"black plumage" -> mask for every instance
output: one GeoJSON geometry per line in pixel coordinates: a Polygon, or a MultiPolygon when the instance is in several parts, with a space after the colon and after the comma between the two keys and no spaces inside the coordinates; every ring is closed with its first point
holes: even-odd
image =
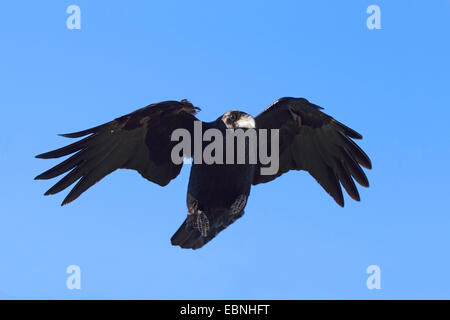
{"type": "MultiPolygon", "coordinates": [[[[197,164],[194,156],[188,187],[187,202],[188,216],[171,240],[172,244],[194,249],[200,248],[224,229],[243,215],[252,185],[269,182],[290,170],[304,170],[309,172],[340,206],[345,205],[341,185],[353,199],[359,201],[360,197],[354,180],[366,188],[370,183],[361,167],[371,168],[370,158],[351,140],[363,138],[360,134],[322,112],[321,108],[302,98],[281,98],[254,118],[241,111],[230,111],[212,122],[202,122],[202,134],[208,129],[216,129],[223,133],[228,129],[258,130],[263,129],[279,129],[279,168],[275,174],[261,175],[261,169],[265,167],[261,162],[249,163],[248,159],[242,164],[197,164]]],[[[145,178],[162,186],[166,185],[179,174],[182,165],[172,162],[171,151],[178,142],[170,140],[175,129],[185,129],[194,137],[194,123],[198,120],[195,115],[199,109],[186,100],[155,103],[102,125],[82,131],[61,136],[82,139],[68,146],[36,156],[44,159],[57,158],[71,155],[66,160],[36,177],[36,179],[50,179],[65,174],[45,195],[57,193],[76,183],[64,200],[62,206],[76,199],[91,186],[116,169],[124,168],[136,170],[145,178]]],[[[267,139],[268,150],[272,151],[271,140],[267,139]]],[[[246,152],[250,147],[250,142],[246,140],[246,152]]],[[[202,151],[207,146],[204,141],[202,151]]],[[[226,153],[226,142],[223,146],[226,153]]]]}

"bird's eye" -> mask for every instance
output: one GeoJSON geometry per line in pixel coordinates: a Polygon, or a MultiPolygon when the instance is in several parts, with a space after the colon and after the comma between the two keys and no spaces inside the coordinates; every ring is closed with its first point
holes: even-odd
{"type": "Polygon", "coordinates": [[[231,121],[235,121],[237,118],[236,114],[234,113],[232,113],[232,115],[231,113],[229,117],[231,121]]]}

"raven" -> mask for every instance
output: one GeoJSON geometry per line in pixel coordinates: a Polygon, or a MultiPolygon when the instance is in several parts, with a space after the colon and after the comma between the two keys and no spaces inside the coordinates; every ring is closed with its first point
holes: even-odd
{"type": "MultiPolygon", "coordinates": [[[[171,239],[172,244],[184,248],[199,249],[224,229],[242,216],[250,193],[251,186],[268,182],[291,170],[303,170],[309,172],[340,206],[344,206],[341,184],[353,200],[359,201],[360,197],[354,181],[365,187],[370,185],[361,166],[368,169],[372,167],[370,159],[352,139],[363,139],[360,134],[322,112],[320,107],[303,98],[286,97],[277,100],[255,118],[242,111],[231,110],[212,122],[202,122],[195,117],[199,109],[186,100],[155,103],[101,125],[82,131],[60,135],[69,138],[85,138],[66,146],[35,157],[47,159],[72,155],[59,164],[39,175],[34,179],[51,179],[66,173],[64,177],[48,190],[45,195],[55,194],[77,182],[63,201],[62,206],[74,200],[90,187],[107,175],[120,168],[137,170],[144,178],[163,187],[179,174],[183,164],[173,161],[172,152],[178,142],[171,138],[175,129],[182,129],[195,136],[195,122],[202,125],[201,133],[212,128],[225,134],[227,130],[277,130],[279,135],[278,146],[274,146],[272,140],[260,138],[257,147],[264,139],[268,152],[278,150],[278,169],[271,173],[262,173],[267,164],[259,160],[251,162],[246,152],[245,162],[224,163],[220,162],[208,163],[198,162],[195,155],[189,153],[183,155],[195,158],[191,169],[187,194],[187,217],[171,239]]],[[[246,151],[250,151],[252,142],[246,137],[244,146],[246,151]]],[[[203,140],[200,155],[208,147],[203,140]]],[[[227,143],[221,146],[227,152],[227,143]]]]}

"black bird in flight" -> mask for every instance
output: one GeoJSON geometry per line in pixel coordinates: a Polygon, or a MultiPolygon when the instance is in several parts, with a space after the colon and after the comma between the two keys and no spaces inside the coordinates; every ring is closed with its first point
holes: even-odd
{"type": "MultiPolygon", "coordinates": [[[[322,112],[320,107],[303,98],[280,98],[255,118],[241,111],[229,111],[212,122],[201,122],[203,130],[214,128],[224,132],[228,129],[279,129],[279,167],[276,172],[268,175],[260,174],[264,165],[259,160],[252,164],[247,161],[243,164],[196,164],[195,159],[191,169],[187,195],[187,218],[171,239],[172,244],[185,248],[197,249],[203,246],[224,229],[243,215],[251,186],[268,182],[291,170],[304,170],[310,173],[340,206],[344,206],[341,184],[353,200],[360,201],[360,196],[353,180],[368,188],[369,182],[361,166],[371,170],[371,160],[351,139],[362,139],[360,134],[322,112]]],[[[155,103],[96,127],[78,132],[61,135],[70,138],[84,138],[65,147],[35,156],[44,159],[63,157],[72,154],[69,158],[38,176],[34,179],[50,179],[68,173],[44,194],[55,194],[77,182],[62,203],[66,204],[74,200],[90,187],[107,175],[119,168],[136,170],[145,178],[163,187],[179,174],[182,164],[172,162],[171,153],[178,141],[172,141],[171,136],[174,130],[182,128],[194,135],[194,123],[199,120],[194,116],[199,109],[186,100],[155,103]]],[[[268,141],[267,149],[272,150],[268,141]]]]}

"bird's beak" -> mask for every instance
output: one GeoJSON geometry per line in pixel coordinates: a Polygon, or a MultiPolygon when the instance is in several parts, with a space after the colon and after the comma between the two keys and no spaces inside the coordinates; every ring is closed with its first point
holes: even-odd
{"type": "Polygon", "coordinates": [[[236,128],[255,128],[255,122],[254,118],[247,114],[243,114],[245,115],[241,115],[241,117],[237,120],[235,124],[236,128]]]}

